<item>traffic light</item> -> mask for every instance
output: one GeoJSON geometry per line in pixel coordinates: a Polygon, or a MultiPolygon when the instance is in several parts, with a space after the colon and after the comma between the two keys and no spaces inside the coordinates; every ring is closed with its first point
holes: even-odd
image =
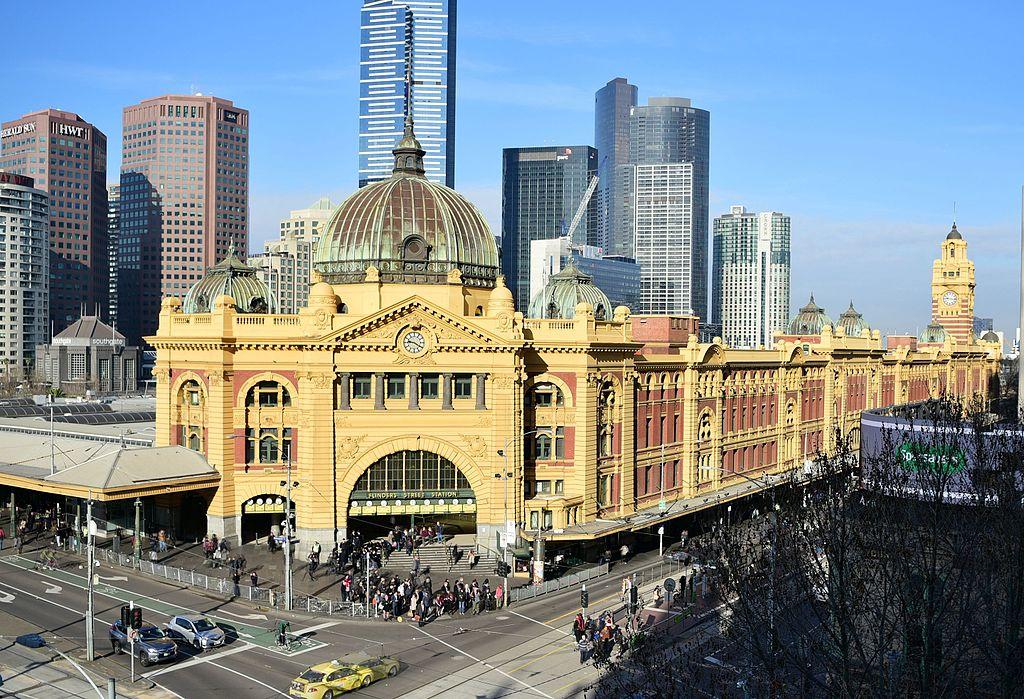
{"type": "Polygon", "coordinates": [[[585,589],[581,590],[580,604],[581,608],[586,609],[589,605],[589,592],[585,589]]]}
{"type": "Polygon", "coordinates": [[[143,618],[142,611],[141,607],[136,607],[131,610],[131,628],[138,630],[142,628],[143,624],[143,618]]]}
{"type": "Polygon", "coordinates": [[[122,625],[126,630],[131,627],[131,614],[132,610],[129,605],[125,605],[120,608],[121,615],[120,620],[122,625]]]}
{"type": "Polygon", "coordinates": [[[637,606],[638,602],[638,588],[634,585],[630,587],[629,594],[630,605],[631,611],[635,610],[637,606]]]}
{"type": "Polygon", "coordinates": [[[495,571],[496,575],[500,577],[507,577],[511,572],[511,567],[508,563],[504,562],[498,562],[495,571]]]}

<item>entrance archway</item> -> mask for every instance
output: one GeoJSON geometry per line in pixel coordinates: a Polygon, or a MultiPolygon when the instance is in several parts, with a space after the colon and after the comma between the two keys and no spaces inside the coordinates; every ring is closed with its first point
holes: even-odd
{"type": "Polygon", "coordinates": [[[454,534],[475,534],[477,503],[476,496],[467,477],[451,460],[427,450],[400,450],[379,458],[359,476],[349,497],[348,516],[348,529],[360,531],[366,539],[384,535],[396,526],[415,527],[440,521],[445,525],[446,532],[454,534]]]}
{"type": "MultiPolygon", "coordinates": [[[[241,527],[241,537],[242,543],[249,543],[257,540],[265,541],[272,529],[276,527],[276,533],[281,535],[286,503],[284,495],[274,494],[265,494],[251,497],[242,504],[241,527]]],[[[292,525],[294,528],[295,504],[292,501],[292,525]]]]}

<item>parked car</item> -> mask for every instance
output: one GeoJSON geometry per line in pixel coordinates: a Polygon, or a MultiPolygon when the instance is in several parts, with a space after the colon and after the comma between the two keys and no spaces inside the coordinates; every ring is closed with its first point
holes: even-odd
{"type": "Polygon", "coordinates": [[[307,699],[333,699],[346,692],[368,686],[375,681],[388,677],[393,677],[398,674],[400,667],[399,662],[393,658],[381,656],[353,662],[343,658],[309,667],[290,684],[289,696],[307,699]]]}
{"type": "Polygon", "coordinates": [[[176,615],[166,625],[166,629],[171,638],[183,640],[199,650],[204,650],[224,645],[226,638],[225,632],[209,619],[201,615],[176,615]]]}
{"type": "MultiPolygon", "coordinates": [[[[139,629],[134,651],[143,666],[148,666],[154,663],[172,660],[178,656],[176,643],[161,629],[153,625],[146,625],[139,629]]],[[[109,636],[112,648],[115,654],[131,650],[131,644],[128,634],[120,620],[109,626],[109,636]]]]}

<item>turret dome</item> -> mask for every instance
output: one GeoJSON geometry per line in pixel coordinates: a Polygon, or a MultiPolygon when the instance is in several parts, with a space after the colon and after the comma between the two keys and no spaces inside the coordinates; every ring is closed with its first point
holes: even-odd
{"type": "Polygon", "coordinates": [[[920,335],[919,340],[921,344],[941,344],[945,342],[947,335],[945,328],[941,324],[935,323],[930,323],[920,335]]]}
{"type": "Polygon", "coordinates": [[[424,176],[423,151],[413,132],[412,119],[407,117],[404,137],[394,150],[395,164],[391,178],[367,185],[350,196],[335,210],[320,239],[313,266],[324,282],[332,284],[364,282],[368,266],[376,267],[381,282],[447,284],[449,271],[461,270],[463,283],[470,286],[489,288],[495,285],[499,265],[495,240],[483,215],[473,204],[452,189],[430,181],[424,176]]]}
{"type": "Polygon", "coordinates": [[[593,307],[594,317],[598,320],[606,320],[612,310],[611,302],[605,293],[593,283],[592,277],[580,271],[576,266],[571,257],[565,268],[550,277],[546,285],[531,301],[527,314],[529,318],[570,319],[575,317],[577,304],[586,303],[593,307]]]}
{"type": "Polygon", "coordinates": [[[209,313],[218,299],[223,296],[231,297],[238,312],[246,313],[276,313],[278,308],[276,300],[265,283],[258,277],[256,269],[247,265],[239,259],[232,244],[224,260],[209,268],[203,278],[190,289],[183,300],[182,309],[184,313],[209,313]]]}
{"type": "Polygon", "coordinates": [[[799,313],[793,319],[789,325],[788,330],[788,335],[820,335],[825,326],[834,326],[833,322],[825,313],[824,309],[816,304],[812,293],[809,303],[800,309],[799,313]]]}
{"type": "Polygon", "coordinates": [[[962,240],[962,236],[958,230],[955,223],[953,223],[951,231],[946,235],[946,240],[962,240]]]}
{"type": "Polygon", "coordinates": [[[841,314],[836,327],[842,328],[847,336],[860,336],[863,330],[870,330],[870,328],[863,318],[862,314],[856,311],[851,301],[848,309],[841,314]]]}

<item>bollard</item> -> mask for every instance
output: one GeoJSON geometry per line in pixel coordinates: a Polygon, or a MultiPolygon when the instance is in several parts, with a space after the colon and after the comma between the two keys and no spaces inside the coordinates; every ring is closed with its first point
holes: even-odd
{"type": "Polygon", "coordinates": [[[108,699],[116,699],[115,678],[108,678],[107,685],[107,691],[108,699]]]}

